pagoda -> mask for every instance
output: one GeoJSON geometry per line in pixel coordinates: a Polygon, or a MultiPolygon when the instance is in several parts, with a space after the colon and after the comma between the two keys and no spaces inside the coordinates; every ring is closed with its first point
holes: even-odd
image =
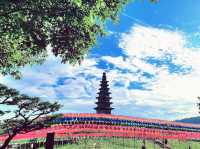
{"type": "Polygon", "coordinates": [[[110,102],[111,99],[109,90],[108,85],[109,87],[108,82],[106,78],[106,74],[104,71],[102,78],[102,80],[100,84],[100,88],[98,94],[97,92],[98,96],[99,97],[96,97],[98,101],[96,102],[97,106],[97,107],[93,109],[95,109],[97,114],[111,114],[111,110],[115,109],[111,107],[112,102],[110,102]]]}

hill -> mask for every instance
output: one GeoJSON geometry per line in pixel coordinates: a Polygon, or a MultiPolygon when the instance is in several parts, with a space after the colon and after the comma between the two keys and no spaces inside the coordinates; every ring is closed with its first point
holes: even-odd
{"type": "Polygon", "coordinates": [[[176,122],[190,123],[195,124],[200,124],[200,115],[199,117],[195,117],[187,118],[179,120],[176,120],[176,122]]]}

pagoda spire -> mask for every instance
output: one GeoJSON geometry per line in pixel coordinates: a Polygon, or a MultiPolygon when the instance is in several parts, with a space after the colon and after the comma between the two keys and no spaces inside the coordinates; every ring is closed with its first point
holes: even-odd
{"type": "Polygon", "coordinates": [[[112,102],[110,102],[111,99],[109,90],[108,85],[109,87],[108,82],[106,78],[106,74],[104,71],[102,78],[102,80],[100,84],[100,88],[98,93],[96,94],[98,94],[96,105],[97,103],[97,107],[95,108],[93,109],[95,109],[97,114],[111,114],[111,110],[115,109],[111,107],[112,102]]]}

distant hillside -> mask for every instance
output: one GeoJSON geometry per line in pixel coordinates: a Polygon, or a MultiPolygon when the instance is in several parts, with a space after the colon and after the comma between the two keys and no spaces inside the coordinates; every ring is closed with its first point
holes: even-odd
{"type": "Polygon", "coordinates": [[[190,123],[195,124],[200,124],[200,117],[190,117],[192,118],[187,118],[180,120],[176,120],[176,122],[190,123]]]}

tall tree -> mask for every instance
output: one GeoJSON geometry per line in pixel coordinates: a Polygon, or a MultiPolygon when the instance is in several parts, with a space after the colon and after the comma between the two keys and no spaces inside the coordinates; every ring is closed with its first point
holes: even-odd
{"type": "Polygon", "coordinates": [[[103,35],[103,23],[108,18],[116,19],[117,13],[128,0],[45,0],[41,1],[29,0],[2,0],[0,3],[0,50],[1,54],[0,69],[3,74],[11,73],[15,75],[18,71],[18,67],[43,60],[46,55],[46,47],[49,43],[52,47],[52,51],[56,56],[60,56],[62,58],[62,62],[67,62],[73,63],[81,60],[87,52],[90,47],[95,44],[97,35],[103,35]]]}
{"type": "Polygon", "coordinates": [[[58,110],[59,110],[60,106],[57,102],[53,103],[48,103],[50,102],[43,101],[37,97],[30,97],[26,95],[20,93],[14,89],[8,88],[0,83],[0,104],[5,106],[1,106],[0,113],[0,129],[2,129],[8,136],[3,144],[0,148],[1,149],[5,149],[8,145],[11,140],[18,134],[22,133],[26,133],[35,130],[41,129],[45,127],[49,126],[51,120],[52,120],[57,117],[48,115],[58,110]]]}
{"type": "MultiPolygon", "coordinates": [[[[46,57],[47,50],[46,49],[47,45],[51,45],[54,55],[61,57],[63,63],[67,62],[72,63],[80,62],[88,52],[91,47],[96,43],[96,38],[105,34],[104,29],[104,24],[107,19],[117,20],[118,13],[129,0],[1,0],[0,3],[0,73],[5,75],[10,74],[15,76],[19,76],[19,68],[27,64],[41,63],[46,57]]],[[[156,0],[148,0],[153,2],[156,0]]]]}

